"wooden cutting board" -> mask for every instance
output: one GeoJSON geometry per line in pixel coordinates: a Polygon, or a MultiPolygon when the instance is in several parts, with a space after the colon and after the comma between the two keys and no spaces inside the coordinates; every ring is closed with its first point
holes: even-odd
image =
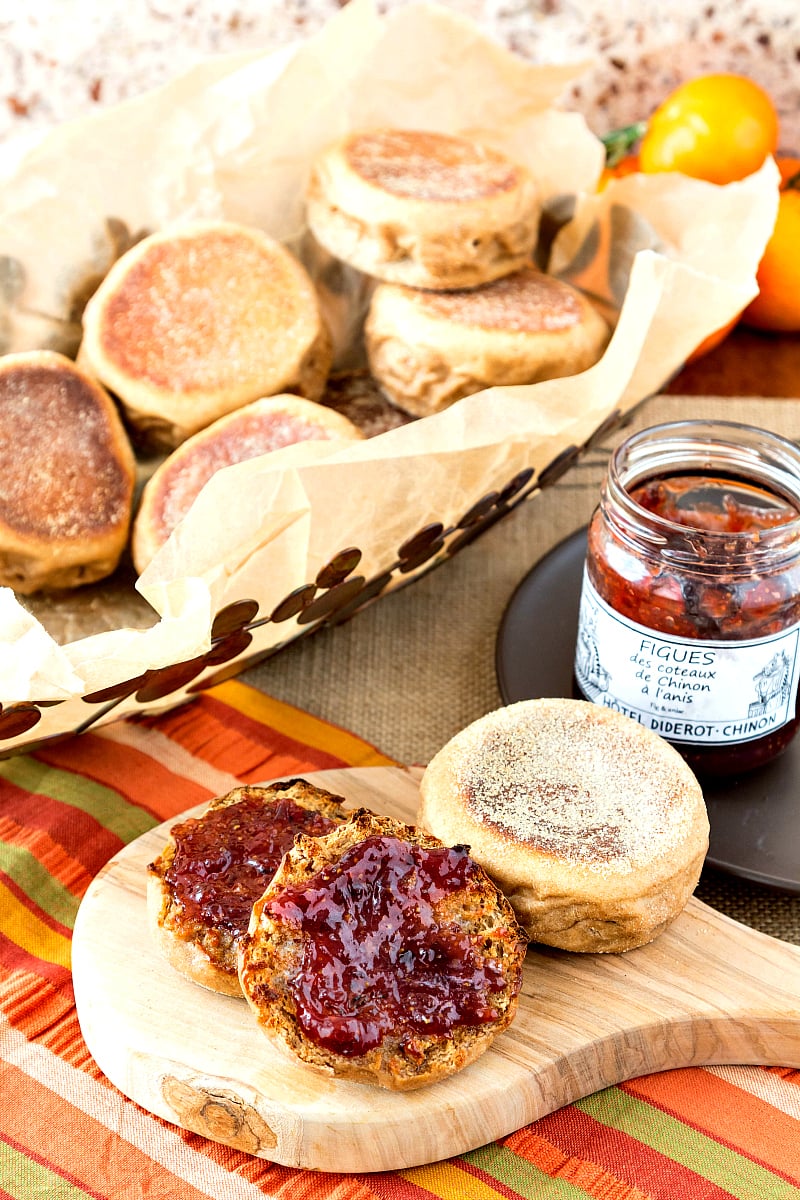
{"type": "MultiPolygon", "coordinates": [[[[153,949],[146,926],[146,866],[165,846],[167,823],[143,835],[112,859],[91,885],[79,910],[73,940],[73,974],[78,1014],[87,1045],[99,1066],[121,1091],[147,1109],[186,1129],[281,1164],[342,1172],[385,1171],[431,1162],[481,1146],[604,1086],[660,1069],[715,1063],[775,1064],[800,1068],[800,949],[745,927],[695,900],[654,943],[621,955],[578,955],[539,947],[528,953],[520,1006],[514,1022],[482,1058],[449,1080],[406,1094],[330,1079],[282,1056],[257,1029],[245,1002],[216,995],[183,979],[153,949]]],[[[352,807],[364,806],[414,823],[420,771],[393,768],[362,768],[308,774],[309,780],[345,796],[352,807]]]]}

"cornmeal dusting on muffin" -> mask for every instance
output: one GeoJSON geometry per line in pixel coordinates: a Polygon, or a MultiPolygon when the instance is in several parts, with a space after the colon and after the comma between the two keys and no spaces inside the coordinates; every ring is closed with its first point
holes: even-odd
{"type": "Polygon", "coordinates": [[[156,500],[154,519],[165,534],[169,534],[182,519],[206,482],[220,469],[302,441],[313,440],[330,440],[337,436],[338,432],[277,409],[267,417],[242,413],[229,438],[207,439],[193,452],[176,460],[173,469],[166,473],[169,481],[156,500]]]}
{"type": "Polygon", "coordinates": [[[567,284],[532,269],[524,269],[479,288],[417,294],[417,302],[426,314],[469,326],[510,331],[537,332],[570,329],[580,322],[582,310],[577,295],[567,284]]]}
{"type": "Polygon", "coordinates": [[[29,363],[5,369],[2,380],[2,418],[0,422],[0,521],[19,536],[61,541],[101,535],[126,521],[129,512],[132,484],[129,472],[112,449],[114,434],[110,419],[92,393],[92,385],[71,369],[29,363]]]}
{"type": "Polygon", "coordinates": [[[120,369],[178,394],[194,389],[215,388],[250,378],[251,373],[284,372],[283,361],[298,356],[298,340],[311,341],[304,322],[309,315],[316,321],[316,298],[283,250],[225,229],[210,229],[194,236],[152,241],[108,297],[100,331],[101,347],[120,369]]]}
{"type": "Polygon", "coordinates": [[[625,727],[627,721],[606,710],[589,706],[587,710],[551,712],[547,729],[534,717],[503,710],[465,730],[457,785],[473,818],[539,850],[601,874],[629,872],[680,845],[691,833],[692,816],[685,803],[686,788],[695,780],[677,753],[642,726],[625,727]],[[591,720],[591,738],[581,729],[591,720]]]}
{"type": "Polygon", "coordinates": [[[500,155],[484,147],[445,135],[418,131],[386,130],[353,136],[347,148],[347,157],[352,167],[366,180],[396,194],[418,199],[462,202],[482,198],[496,192],[510,190],[517,184],[519,173],[514,165],[500,155]]]}

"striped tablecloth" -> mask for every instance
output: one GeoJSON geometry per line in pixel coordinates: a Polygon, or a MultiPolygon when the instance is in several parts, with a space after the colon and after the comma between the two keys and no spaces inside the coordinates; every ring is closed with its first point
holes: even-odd
{"type": "Polygon", "coordinates": [[[390,760],[355,735],[265,696],[238,681],[220,685],[188,706],[155,718],[126,721],[0,763],[0,1200],[110,1198],[116,1200],[275,1197],[288,1200],[489,1200],[505,1197],[614,1200],[720,1200],[800,1200],[800,1070],[735,1067],[678,1070],[636,1079],[572,1104],[496,1143],[448,1161],[395,1173],[349,1176],[299,1171],[266,1162],[178,1129],[127,1101],[102,1075],[83,1044],[74,1006],[70,972],[70,937],[78,906],[91,878],[121,846],[155,824],[235,785],[332,767],[386,765],[390,760]]]}

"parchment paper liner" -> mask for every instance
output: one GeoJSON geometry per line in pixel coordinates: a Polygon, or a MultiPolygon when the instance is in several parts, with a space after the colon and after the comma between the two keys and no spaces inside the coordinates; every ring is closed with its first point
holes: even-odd
{"type": "MultiPolygon", "coordinates": [[[[775,219],[778,175],[773,162],[742,183],[721,188],[676,176],[628,177],[595,194],[603,148],[579,116],[555,108],[555,100],[581,67],[537,68],[510,55],[449,10],[412,3],[380,18],[367,0],[354,0],[317,35],[294,49],[214,60],[156,92],[56,130],[12,161],[5,161],[0,236],[3,350],[47,346],[72,352],[78,348],[80,302],[132,234],[200,216],[220,216],[260,226],[296,249],[316,272],[325,258],[307,254],[302,198],[309,164],[317,150],[348,129],[386,124],[472,134],[529,164],[552,215],[569,208],[575,213],[555,236],[548,268],[587,290],[617,327],[598,365],[580,376],[470,396],[444,412],[353,445],[310,442],[224,470],[210,481],[185,521],[140,579],[138,589],[155,611],[150,629],[118,628],[58,645],[9,590],[0,590],[0,748],[4,750],[166,701],[142,689],[101,702],[83,699],[204,655],[211,645],[212,621],[222,607],[247,598],[259,606],[240,665],[308,628],[292,620],[265,620],[286,597],[307,584],[345,547],[359,548],[357,571],[367,582],[388,573],[387,589],[414,577],[397,550],[420,530],[441,525],[445,537],[418,569],[428,569],[466,514],[524,472],[533,479],[570,447],[580,449],[612,414],[625,412],[661,386],[703,338],[733,317],[755,293],[755,270],[775,219]],[[34,711],[36,725],[15,734],[13,714],[34,711]]],[[[337,294],[329,306],[341,362],[353,357],[366,282],[354,272],[338,271],[337,294]]],[[[199,667],[192,686],[213,675],[214,662],[199,667]]],[[[167,693],[170,704],[186,695],[181,684],[167,693]]]]}

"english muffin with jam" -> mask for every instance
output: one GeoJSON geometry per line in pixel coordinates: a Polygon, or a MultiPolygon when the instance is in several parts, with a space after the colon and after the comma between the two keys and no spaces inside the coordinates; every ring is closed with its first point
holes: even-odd
{"type": "Polygon", "coordinates": [[[323,838],[298,837],[262,897],[255,903],[248,933],[239,944],[239,979],[261,1030],[281,1049],[319,1072],[393,1090],[412,1090],[453,1074],[481,1055],[512,1020],[517,1008],[527,941],[507,901],[463,846],[448,847],[415,827],[361,809],[323,838]]]}
{"type": "Polygon", "coordinates": [[[321,837],[346,818],[339,797],[298,778],[266,786],[241,786],[213,800],[202,815],[181,820],[172,827],[169,841],[159,856],[148,866],[147,899],[149,925],[156,944],[173,967],[188,979],[221,994],[241,997],[236,958],[238,943],[247,930],[253,903],[267,887],[283,856],[299,833],[321,837]]]}

